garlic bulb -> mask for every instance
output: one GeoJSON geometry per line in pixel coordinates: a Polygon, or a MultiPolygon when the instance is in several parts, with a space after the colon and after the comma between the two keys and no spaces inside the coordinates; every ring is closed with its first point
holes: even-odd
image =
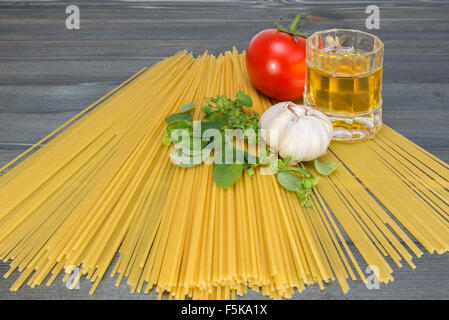
{"type": "Polygon", "coordinates": [[[307,106],[297,105],[292,102],[281,102],[271,107],[263,113],[260,119],[261,136],[265,140],[266,144],[275,151],[282,157],[292,157],[292,162],[308,161],[312,160],[326,153],[329,144],[333,135],[333,129],[332,124],[325,114],[315,109],[307,106]]]}

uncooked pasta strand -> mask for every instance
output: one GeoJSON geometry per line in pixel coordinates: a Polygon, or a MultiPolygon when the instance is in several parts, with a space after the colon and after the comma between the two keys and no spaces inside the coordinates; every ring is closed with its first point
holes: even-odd
{"type": "MultiPolygon", "coordinates": [[[[259,169],[252,178],[245,172],[232,188],[223,190],[212,181],[212,164],[203,164],[190,168],[180,168],[169,161],[171,149],[162,144],[166,124],[164,119],[187,103],[194,102],[193,120],[201,120],[203,99],[223,94],[233,98],[238,90],[250,95],[253,101],[252,109],[260,114],[274,103],[252,86],[246,72],[245,55],[234,49],[216,57],[206,53],[196,58],[184,51],[141,71],[79,114],[1,169],[11,169],[0,178],[0,257],[12,265],[6,276],[18,269],[21,273],[10,289],[16,291],[25,283],[35,288],[49,276],[46,285],[50,285],[62,271],[65,281],[72,277],[71,288],[85,277],[93,283],[90,293],[94,293],[117,252],[118,257],[111,274],[118,286],[125,279],[132,293],[148,292],[155,287],[160,299],[168,292],[168,299],[227,299],[246,294],[249,288],[275,299],[288,298],[315,283],[323,290],[329,281],[336,279],[345,293],[349,290],[348,278],[365,280],[364,266],[377,266],[379,279],[386,283],[394,279],[387,257],[401,268],[403,258],[413,269],[412,255],[421,256],[422,252],[414,241],[418,241],[430,252],[444,253],[449,249],[449,166],[385,125],[373,140],[351,145],[332,143],[328,155],[320,159],[342,163],[330,177],[322,176],[311,197],[312,207],[301,207],[295,194],[282,188],[274,175],[261,175],[259,169]],[[356,261],[353,246],[365,261],[356,261]]],[[[301,164],[313,172],[313,165],[301,164]]]]}

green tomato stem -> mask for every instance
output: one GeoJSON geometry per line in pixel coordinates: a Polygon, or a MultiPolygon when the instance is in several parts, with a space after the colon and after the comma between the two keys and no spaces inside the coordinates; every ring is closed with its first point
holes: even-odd
{"type": "Polygon", "coordinates": [[[299,22],[301,16],[302,15],[298,12],[293,20],[287,30],[290,32],[294,32],[296,28],[298,22],[299,22]]]}
{"type": "Polygon", "coordinates": [[[275,26],[278,31],[286,33],[294,37],[295,42],[297,42],[298,38],[299,37],[306,38],[309,36],[308,35],[301,32],[300,30],[302,26],[302,24],[297,25],[300,19],[301,15],[299,12],[298,12],[288,28],[283,27],[279,22],[273,21],[273,22],[275,26]]]}

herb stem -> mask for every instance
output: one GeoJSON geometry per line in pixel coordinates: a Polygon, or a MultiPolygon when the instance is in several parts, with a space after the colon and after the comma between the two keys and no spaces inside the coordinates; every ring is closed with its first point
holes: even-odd
{"type": "Polygon", "coordinates": [[[301,16],[302,15],[298,12],[293,20],[287,30],[288,30],[288,31],[293,33],[296,29],[297,24],[299,21],[301,16]]]}

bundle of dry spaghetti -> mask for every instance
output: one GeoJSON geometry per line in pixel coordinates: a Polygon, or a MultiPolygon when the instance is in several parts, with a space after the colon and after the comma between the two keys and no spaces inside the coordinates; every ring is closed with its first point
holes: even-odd
{"type": "MultiPolygon", "coordinates": [[[[173,165],[169,159],[170,149],[162,144],[165,126],[164,119],[187,102],[202,104],[204,97],[222,94],[233,96],[239,89],[253,98],[254,109],[260,113],[273,103],[250,86],[245,70],[245,56],[234,51],[217,57],[206,54],[195,59],[191,54],[180,52],[137,74],[0,170],[6,172],[0,179],[0,257],[12,266],[6,277],[17,269],[22,272],[11,289],[16,291],[25,283],[33,287],[45,283],[49,286],[62,271],[68,279],[76,266],[81,269],[72,286],[84,276],[93,282],[91,293],[95,291],[117,252],[119,256],[110,277],[117,277],[118,286],[124,277],[133,292],[149,292],[154,286],[160,295],[169,292],[169,298],[222,299],[246,293],[249,287],[273,298],[287,298],[314,282],[324,289],[324,283],[337,279],[344,293],[349,290],[347,279],[366,278],[347,242],[352,243],[368,265],[377,267],[379,281],[392,282],[393,263],[400,267],[404,261],[413,268],[412,256],[422,256],[416,240],[429,252],[444,253],[449,247],[449,166],[385,125],[373,141],[355,144],[332,144],[327,157],[343,164],[331,177],[321,179],[313,194],[311,208],[301,207],[295,195],[279,186],[274,176],[245,176],[229,189],[220,189],[211,179],[212,166],[205,164],[187,169],[173,165]]],[[[201,110],[197,107],[193,119],[201,119],[201,110]]]]}

